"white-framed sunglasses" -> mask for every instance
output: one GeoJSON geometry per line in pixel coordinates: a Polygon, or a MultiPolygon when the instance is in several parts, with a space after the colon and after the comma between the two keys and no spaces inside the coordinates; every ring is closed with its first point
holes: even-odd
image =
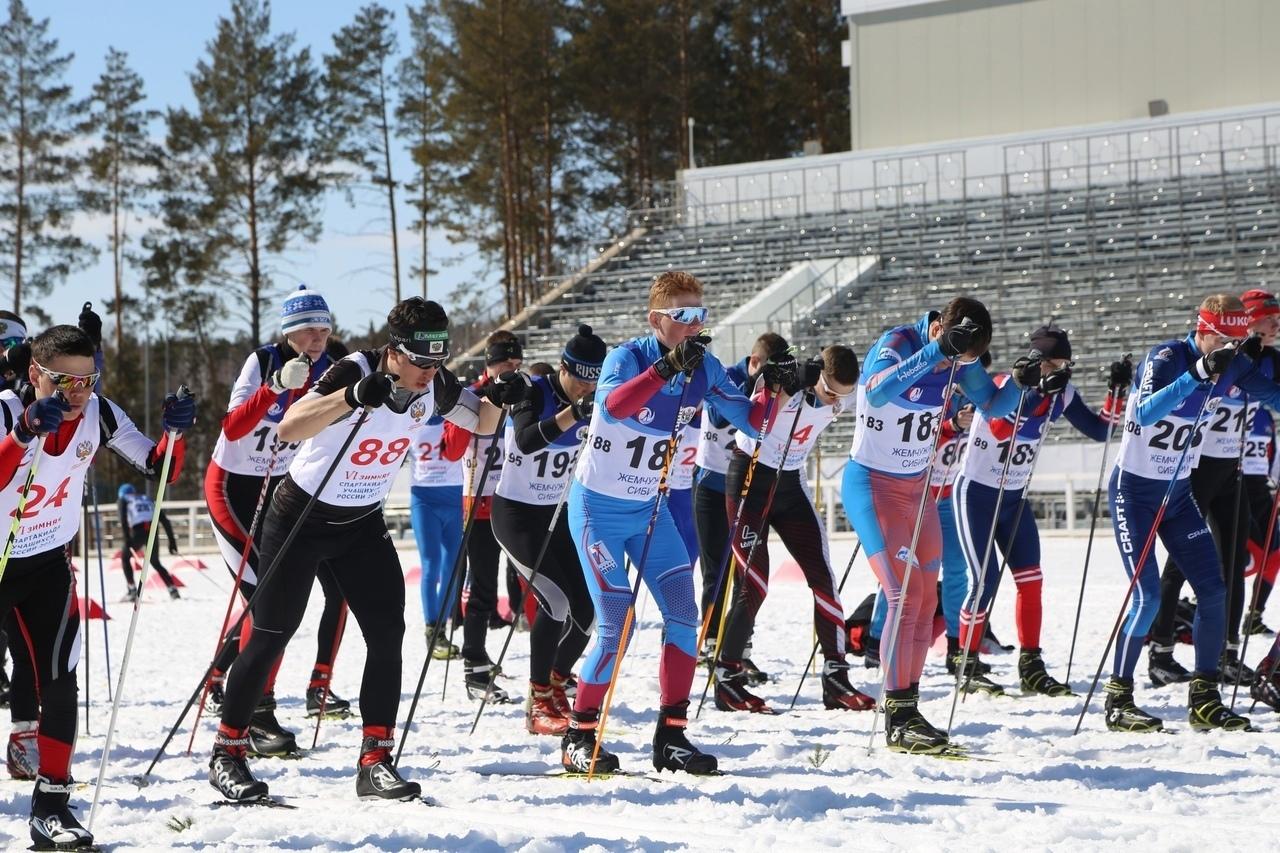
{"type": "Polygon", "coordinates": [[[702,306],[687,306],[674,308],[652,309],[650,310],[664,315],[676,322],[685,325],[692,325],[698,323],[705,323],[708,316],[708,309],[702,306]]]}

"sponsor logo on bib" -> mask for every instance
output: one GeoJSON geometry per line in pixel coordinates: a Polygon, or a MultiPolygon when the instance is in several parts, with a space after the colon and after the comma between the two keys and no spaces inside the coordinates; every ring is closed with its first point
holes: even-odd
{"type": "Polygon", "coordinates": [[[653,411],[648,407],[642,407],[635,417],[637,421],[643,425],[647,425],[653,422],[655,415],[653,411]]]}

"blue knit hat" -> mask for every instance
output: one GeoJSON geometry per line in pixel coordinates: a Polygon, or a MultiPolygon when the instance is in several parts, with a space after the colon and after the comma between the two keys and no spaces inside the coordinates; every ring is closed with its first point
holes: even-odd
{"type": "Polygon", "coordinates": [[[123,483],[118,490],[118,498],[123,498],[127,495],[135,494],[135,487],[129,483],[123,483]]]}
{"type": "Polygon", "coordinates": [[[309,289],[303,284],[284,300],[281,312],[281,332],[284,336],[297,329],[321,327],[332,329],[331,313],[323,296],[309,289]]]}

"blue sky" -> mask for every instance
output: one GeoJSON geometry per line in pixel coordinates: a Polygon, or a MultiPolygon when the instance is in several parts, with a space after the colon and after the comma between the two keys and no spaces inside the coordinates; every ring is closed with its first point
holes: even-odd
{"type": "MultiPolygon", "coordinates": [[[[230,0],[131,0],[102,3],[88,0],[26,0],[33,17],[50,19],[50,31],[63,51],[76,54],[68,79],[79,97],[86,96],[102,70],[108,46],[128,52],[131,66],[143,77],[151,108],[193,105],[188,76],[214,34],[217,19],[230,9],[230,0]]],[[[344,328],[362,330],[373,320],[380,322],[393,302],[389,229],[384,204],[376,207],[371,201],[353,209],[337,192],[325,200],[325,230],[317,244],[301,245],[279,264],[278,283],[287,287],[300,280],[324,293],[338,321],[344,328]]],[[[277,0],[271,4],[273,31],[296,33],[298,45],[310,46],[314,62],[332,49],[332,35],[352,19],[362,3],[277,0]]],[[[75,275],[49,297],[35,301],[58,321],[72,321],[86,299],[102,305],[111,297],[112,274],[106,240],[108,230],[104,221],[79,221],[80,234],[104,250],[99,263],[75,275]]],[[[461,262],[443,269],[430,283],[430,298],[443,300],[464,276],[486,276],[493,282],[498,274],[485,272],[471,245],[451,246],[441,233],[431,239],[430,252],[434,258],[459,257],[461,262]]],[[[405,288],[414,247],[402,227],[411,214],[401,205],[401,270],[405,288]]],[[[401,51],[408,45],[407,18],[402,4],[386,3],[395,12],[401,51]]],[[[141,293],[137,271],[126,271],[126,291],[141,293]]],[[[398,178],[411,174],[407,155],[398,151],[398,178]]],[[[226,317],[223,328],[248,328],[242,320],[226,317]]],[[[163,335],[163,318],[156,318],[152,329],[163,335]]],[[[135,222],[130,233],[139,237],[145,225],[135,222]]],[[[156,123],[156,136],[163,136],[163,123],[156,123]]]]}

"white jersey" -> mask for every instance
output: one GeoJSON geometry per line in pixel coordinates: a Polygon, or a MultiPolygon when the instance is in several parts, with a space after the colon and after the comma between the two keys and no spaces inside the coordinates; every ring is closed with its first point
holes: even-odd
{"type": "Polygon", "coordinates": [[[722,428],[716,427],[711,418],[704,412],[701,427],[698,431],[698,442],[695,457],[696,466],[704,470],[721,474],[727,474],[733,448],[736,443],[736,428],[730,424],[722,428]]]}
{"type": "MultiPolygon", "coordinates": [[[[363,507],[376,505],[389,493],[404,458],[422,427],[436,411],[436,393],[444,383],[442,371],[424,393],[407,396],[398,406],[396,398],[371,411],[322,491],[319,485],[363,410],[355,409],[303,443],[289,468],[289,476],[303,491],[330,505],[342,507],[363,507]]],[[[334,393],[374,371],[380,354],[375,351],[357,351],[334,365],[303,399],[308,400],[334,393]]],[[[443,416],[469,429],[474,429],[478,400],[462,388],[458,404],[443,416]]]]}
{"type": "Polygon", "coordinates": [[[941,417],[942,405],[940,389],[916,387],[909,390],[922,392],[912,405],[904,405],[901,396],[876,407],[870,406],[866,398],[866,386],[859,384],[857,394],[857,418],[850,458],[873,469],[901,475],[919,474],[926,469],[930,460],[936,422],[941,417]]]}
{"type": "Polygon", "coordinates": [[[962,463],[968,448],[968,431],[952,435],[938,446],[931,471],[930,480],[931,487],[938,489],[952,486],[961,469],[962,463]]]}
{"type": "MultiPolygon", "coordinates": [[[[1001,440],[993,433],[991,422],[979,409],[974,415],[961,475],[966,479],[997,489],[1003,485],[1009,492],[1023,489],[1030,476],[1048,418],[1044,417],[1021,417],[1015,433],[1001,440]]],[[[999,419],[1008,426],[1013,426],[1007,419],[999,419]]]]}
{"type": "Polygon", "coordinates": [[[1138,426],[1136,412],[1139,394],[1131,393],[1127,400],[1124,428],[1116,463],[1120,470],[1143,477],[1167,482],[1176,470],[1180,480],[1188,477],[1198,461],[1205,431],[1216,410],[1219,398],[1215,397],[1204,403],[1205,415],[1196,428],[1196,419],[1199,409],[1182,404],[1176,410],[1149,426],[1138,426]],[[1185,448],[1187,457],[1179,469],[1178,462],[1185,448]]]}
{"type": "MultiPolygon", "coordinates": [[[[286,410],[289,395],[298,393],[286,391],[278,397],[257,424],[247,435],[235,440],[229,440],[224,432],[220,432],[212,454],[212,461],[227,473],[264,476],[270,465],[274,476],[281,476],[287,471],[292,460],[301,446],[301,442],[283,443],[277,437],[278,426],[286,410]]],[[[273,344],[255,351],[248,356],[232,390],[227,411],[231,412],[243,404],[259,391],[265,382],[264,365],[268,375],[274,369],[279,367],[284,357],[278,346],[273,344]]]]}
{"type": "Polygon", "coordinates": [[[417,487],[461,486],[463,481],[463,469],[462,460],[449,460],[444,458],[443,449],[444,419],[432,418],[422,426],[414,440],[411,473],[411,485],[417,487]]]}
{"type": "Polygon", "coordinates": [[[142,493],[136,493],[125,497],[127,523],[131,528],[141,524],[147,524],[151,522],[154,516],[154,503],[150,497],[142,493]]]}
{"type": "MultiPolygon", "coordinates": [[[[686,490],[692,488],[700,440],[701,431],[697,417],[683,430],[668,479],[668,488],[672,490],[686,490]]],[[[704,413],[703,420],[709,420],[704,413]]]]}
{"type": "MultiPolygon", "coordinates": [[[[502,473],[504,457],[503,450],[503,438],[499,437],[495,443],[494,436],[479,436],[472,434],[469,439],[468,446],[462,460],[464,473],[463,486],[464,497],[468,499],[476,497],[490,497],[495,494],[502,473]],[[483,462],[487,460],[488,466],[487,475],[483,462]]],[[[507,426],[504,420],[503,431],[507,426]]]]}
{"type": "Polygon", "coordinates": [[[1205,431],[1201,454],[1206,457],[1237,459],[1241,449],[1241,435],[1245,422],[1250,422],[1258,407],[1257,402],[1249,402],[1246,410],[1244,395],[1240,388],[1232,385],[1222,397],[1215,412],[1211,418],[1206,418],[1208,425],[1205,431]]]}
{"type": "MultiPolygon", "coordinates": [[[[759,463],[775,470],[797,470],[801,468],[821,433],[842,410],[842,400],[838,400],[833,407],[819,403],[811,394],[798,394],[789,398],[786,404],[776,414],[760,449],[759,463]],[[786,447],[786,459],[782,458],[786,447]]],[[[758,437],[743,434],[737,439],[738,449],[749,456],[755,453],[758,437]]]]}
{"type": "MultiPolygon", "coordinates": [[[[489,477],[497,481],[495,494],[512,501],[542,506],[556,505],[568,485],[588,429],[586,421],[579,421],[538,451],[526,454],[520,450],[516,441],[516,428],[509,418],[503,436],[503,464],[500,472],[490,471],[489,477]]],[[[552,417],[567,404],[560,402],[546,377],[533,379],[534,387],[538,389],[542,405],[540,410],[534,414],[535,421],[540,422],[552,417]]]]}
{"type": "Polygon", "coordinates": [[[1274,424],[1270,411],[1259,407],[1250,418],[1251,429],[1246,439],[1245,450],[1243,458],[1243,475],[1248,476],[1270,476],[1274,478],[1272,471],[1273,466],[1271,449],[1274,438],[1274,424]]]}

